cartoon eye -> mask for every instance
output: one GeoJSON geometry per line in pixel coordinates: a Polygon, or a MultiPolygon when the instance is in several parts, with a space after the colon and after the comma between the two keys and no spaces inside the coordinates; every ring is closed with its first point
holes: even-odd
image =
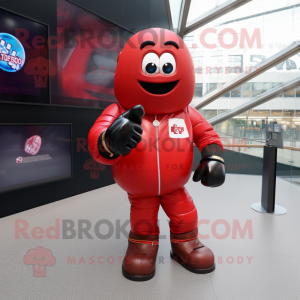
{"type": "Polygon", "coordinates": [[[163,75],[173,75],[176,70],[176,63],[175,59],[173,55],[169,53],[164,53],[160,58],[160,73],[163,75]]]}
{"type": "Polygon", "coordinates": [[[149,53],[145,55],[145,56],[142,63],[142,69],[145,75],[155,75],[159,73],[159,57],[154,53],[149,53]]]}
{"type": "Polygon", "coordinates": [[[45,257],[42,257],[42,260],[45,260],[45,257]]]}
{"type": "Polygon", "coordinates": [[[43,70],[46,71],[48,69],[45,67],[43,67],[43,70]]]}
{"type": "Polygon", "coordinates": [[[37,260],[37,257],[34,257],[34,260],[37,260]]]}

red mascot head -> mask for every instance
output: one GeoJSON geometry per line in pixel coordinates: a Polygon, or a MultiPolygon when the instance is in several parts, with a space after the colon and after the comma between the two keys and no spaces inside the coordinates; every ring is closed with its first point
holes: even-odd
{"type": "Polygon", "coordinates": [[[126,44],[119,56],[114,83],[115,95],[121,105],[128,109],[136,105],[140,104],[144,107],[146,114],[164,114],[179,111],[188,106],[193,97],[195,86],[195,82],[194,65],[189,50],[181,38],[173,32],[168,30],[156,28],[141,31],[133,36],[126,44]]]}

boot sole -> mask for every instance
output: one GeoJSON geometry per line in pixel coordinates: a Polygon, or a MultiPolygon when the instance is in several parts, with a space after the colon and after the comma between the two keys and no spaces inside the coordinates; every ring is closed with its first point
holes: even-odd
{"type": "Polygon", "coordinates": [[[155,268],[153,272],[153,273],[150,274],[145,276],[137,275],[131,275],[125,272],[123,268],[122,269],[122,273],[125,278],[132,281],[147,281],[151,279],[155,276],[155,268]]]}
{"type": "Polygon", "coordinates": [[[193,268],[190,266],[184,263],[179,256],[175,254],[171,251],[170,254],[171,258],[175,261],[177,262],[183,267],[189,271],[198,274],[206,274],[214,271],[215,269],[215,264],[213,264],[210,268],[204,269],[199,269],[193,268]]]}

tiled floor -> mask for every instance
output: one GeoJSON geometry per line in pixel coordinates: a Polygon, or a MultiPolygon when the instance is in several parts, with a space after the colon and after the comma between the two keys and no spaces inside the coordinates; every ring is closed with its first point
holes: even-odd
{"type": "Polygon", "coordinates": [[[260,201],[261,183],[261,176],[227,175],[226,183],[218,189],[206,188],[191,181],[187,184],[187,188],[192,196],[198,209],[199,220],[208,219],[209,225],[200,225],[200,233],[210,236],[202,241],[214,251],[216,258],[216,269],[213,273],[205,275],[193,274],[172,262],[169,256],[170,247],[167,217],[163,211],[159,212],[161,236],[156,276],[148,282],[130,282],[122,276],[120,262],[127,248],[126,232],[129,228],[128,222],[130,207],[125,192],[116,185],[109,186],[15,215],[0,219],[0,300],[25,299],[35,300],[46,299],[165,299],[289,299],[300,299],[300,241],[299,237],[300,219],[300,188],[281,179],[277,179],[277,203],[287,208],[289,213],[282,216],[266,215],[255,212],[250,208],[251,204],[260,201]],[[24,258],[28,251],[40,246],[50,250],[55,258],[55,264],[46,268],[46,277],[34,277],[33,266],[24,263],[24,258]],[[35,227],[42,227],[33,231],[41,231],[55,225],[55,219],[59,219],[58,239],[50,239],[37,232],[36,237],[42,235],[41,239],[33,238],[31,231],[35,227]],[[23,224],[28,224],[27,234],[29,238],[16,236],[16,225],[17,220],[23,224]],[[90,239],[85,236],[79,237],[78,223],[91,224],[90,239]],[[72,232],[63,229],[63,224],[72,224],[74,221],[75,237],[67,239],[64,235],[72,232]],[[243,239],[238,232],[236,239],[232,236],[240,223],[241,228],[248,224],[248,230],[243,239]],[[100,228],[101,238],[97,236],[94,229],[99,227],[97,222],[103,222],[100,228]],[[228,224],[228,237],[225,236],[225,227],[221,223],[228,224]],[[212,227],[220,222],[215,232],[212,227]],[[252,228],[253,237],[249,234],[252,228]],[[124,223],[125,229],[120,228],[124,223]]]}

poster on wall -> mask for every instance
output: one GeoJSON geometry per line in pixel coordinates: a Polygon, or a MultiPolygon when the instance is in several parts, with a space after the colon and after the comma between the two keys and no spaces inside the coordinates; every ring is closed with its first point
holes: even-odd
{"type": "Polygon", "coordinates": [[[48,38],[48,26],[18,15],[0,8],[0,101],[9,102],[13,102],[43,104],[49,104],[49,75],[55,75],[50,73],[56,72],[56,67],[52,65],[49,72],[50,63],[48,55],[48,47],[45,45],[48,38]]]}
{"type": "Polygon", "coordinates": [[[132,36],[132,33],[95,15],[80,8],[64,0],[57,0],[57,38],[58,42],[57,47],[57,79],[56,86],[52,92],[52,104],[79,106],[98,108],[104,108],[117,101],[114,92],[114,79],[118,56],[127,40],[132,36]]]}
{"type": "Polygon", "coordinates": [[[274,124],[274,132],[281,132],[281,125],[280,124],[276,124],[275,126],[274,124]]]}
{"type": "Polygon", "coordinates": [[[48,124],[26,125],[18,124],[14,125],[4,124],[0,124],[0,193],[34,185],[69,178],[72,176],[72,161],[71,138],[71,124],[48,124]]]}

